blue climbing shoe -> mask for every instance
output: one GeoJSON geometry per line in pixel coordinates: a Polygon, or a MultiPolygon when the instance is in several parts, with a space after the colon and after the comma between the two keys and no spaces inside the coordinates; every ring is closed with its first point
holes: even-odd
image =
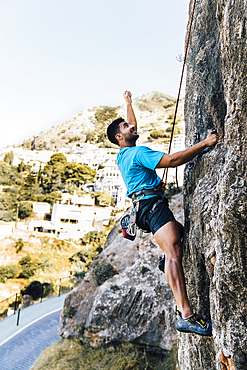
{"type": "Polygon", "coordinates": [[[164,266],[165,268],[165,254],[163,258],[159,257],[161,258],[159,258],[158,267],[162,272],[166,272],[163,270],[165,270],[164,266]]]}
{"type": "Polygon", "coordinates": [[[196,313],[186,319],[183,319],[180,312],[177,313],[179,313],[179,317],[176,323],[176,328],[178,331],[190,333],[195,333],[204,336],[212,336],[212,324],[211,322],[205,323],[196,313]]]}

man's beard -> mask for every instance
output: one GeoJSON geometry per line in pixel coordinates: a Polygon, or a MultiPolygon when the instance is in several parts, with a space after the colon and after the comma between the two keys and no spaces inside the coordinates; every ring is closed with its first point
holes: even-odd
{"type": "Polygon", "coordinates": [[[132,145],[135,144],[137,139],[139,138],[139,134],[134,135],[132,134],[125,134],[124,136],[125,140],[127,143],[132,145]]]}

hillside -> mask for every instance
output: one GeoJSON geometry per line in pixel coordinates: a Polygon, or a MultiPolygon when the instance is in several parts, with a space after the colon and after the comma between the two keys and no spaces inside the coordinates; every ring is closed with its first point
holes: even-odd
{"type": "MultiPolygon", "coordinates": [[[[105,139],[105,129],[107,125],[112,119],[125,116],[125,105],[117,107],[108,107],[102,106],[89,109],[80,112],[71,119],[59,125],[39,134],[35,137],[25,141],[21,146],[31,149],[56,150],[66,147],[71,148],[75,145],[79,146],[86,140],[105,146],[110,145],[105,139]]],[[[165,94],[157,92],[152,92],[133,100],[133,104],[138,122],[140,137],[139,144],[147,143],[150,132],[155,129],[161,129],[166,130],[170,125],[172,121],[175,107],[175,99],[165,94]]],[[[183,116],[183,100],[179,105],[178,113],[177,117],[178,121],[178,129],[182,132],[184,127],[183,116]]]]}

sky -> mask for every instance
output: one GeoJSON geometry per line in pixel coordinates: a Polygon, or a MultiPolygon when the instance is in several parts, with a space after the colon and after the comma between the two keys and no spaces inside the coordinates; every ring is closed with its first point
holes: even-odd
{"type": "MultiPolygon", "coordinates": [[[[19,143],[52,127],[60,124],[72,118],[83,110],[101,105],[117,106],[124,104],[123,93],[126,89],[131,91],[134,98],[153,91],[158,91],[177,97],[182,65],[176,58],[183,53],[185,36],[188,17],[188,7],[189,1],[185,0],[58,0],[1,0],[0,7],[0,119],[1,125],[0,148],[19,143]]],[[[184,94],[184,82],[182,94],[184,94]]]]}

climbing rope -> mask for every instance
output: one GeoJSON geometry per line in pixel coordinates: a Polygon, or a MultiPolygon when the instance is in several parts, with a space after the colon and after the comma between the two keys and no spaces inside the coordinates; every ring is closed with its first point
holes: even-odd
{"type": "MultiPolygon", "coordinates": [[[[176,119],[179,101],[181,90],[183,78],[185,67],[188,49],[193,20],[194,16],[195,7],[196,3],[196,0],[194,0],[191,16],[189,29],[187,39],[185,51],[183,64],[180,82],[177,100],[175,109],[174,118],[172,126],[171,136],[168,150],[168,154],[170,154],[173,137],[176,119]]],[[[166,187],[168,171],[168,168],[165,168],[164,171],[162,179],[162,183],[163,182],[165,176],[164,187],[165,188],[166,187]]],[[[177,166],[176,168],[176,182],[177,188],[178,190],[178,185],[177,166]]]]}

